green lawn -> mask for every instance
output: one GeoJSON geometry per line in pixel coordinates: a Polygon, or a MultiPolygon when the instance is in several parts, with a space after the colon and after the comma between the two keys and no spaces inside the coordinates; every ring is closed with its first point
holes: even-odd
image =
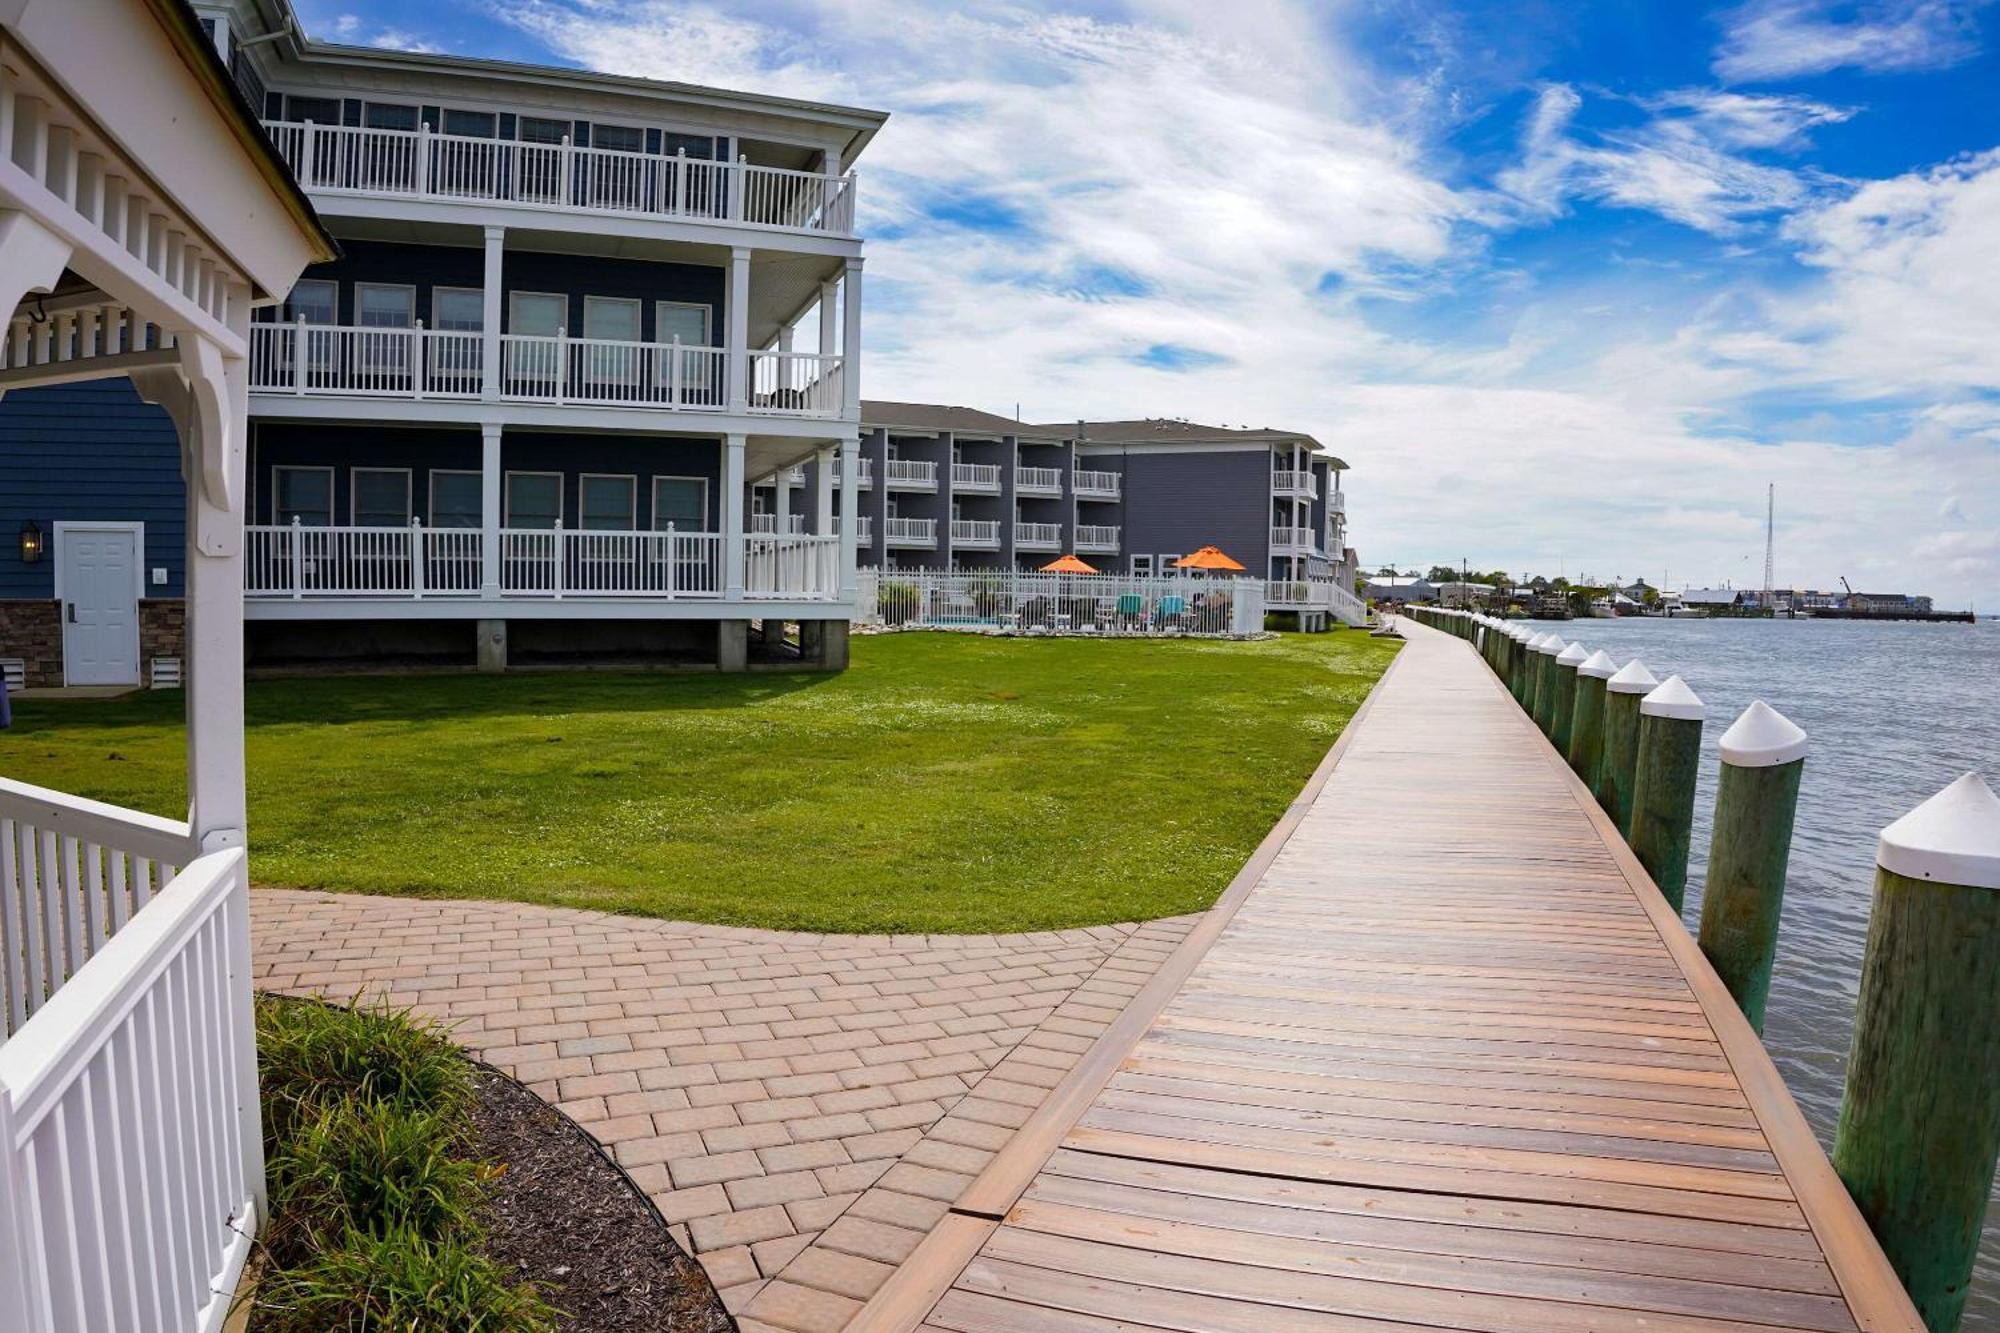
{"type": "MultiPolygon", "coordinates": [[[[701,921],[826,931],[995,931],[1065,927],[1182,913],[1208,906],[1279,816],[1392,656],[1394,646],[1352,630],[1255,642],[1022,640],[925,633],[856,638],[851,670],[839,675],[696,676],[628,674],[318,678],[253,682],[248,699],[252,867],[259,884],[425,895],[512,899],[701,921]]],[[[14,731],[0,734],[0,774],[171,816],[185,810],[179,692],[152,692],[114,701],[18,701],[14,731]]]]}

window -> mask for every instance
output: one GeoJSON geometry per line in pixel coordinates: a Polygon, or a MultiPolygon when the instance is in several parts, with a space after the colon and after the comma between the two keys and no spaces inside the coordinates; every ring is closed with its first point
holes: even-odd
{"type": "Polygon", "coordinates": [[[520,529],[550,529],[556,526],[561,517],[563,482],[561,474],[540,472],[511,472],[506,475],[505,511],[507,528],[520,529]]]}
{"type": "Polygon", "coordinates": [[[628,475],[583,474],[580,479],[579,503],[581,528],[594,531],[632,531],[636,525],[636,477],[628,475]]]}
{"type": "Polygon", "coordinates": [[[480,528],[483,521],[482,476],[478,471],[434,470],[430,474],[430,525],[435,528],[480,528]]]}
{"type": "MultiPolygon", "coordinates": [[[[632,344],[640,342],[641,303],[635,299],[587,296],[584,300],[584,334],[585,338],[632,344]]],[[[591,381],[600,384],[637,384],[641,349],[632,346],[590,347],[586,364],[591,381]]]]}
{"type": "Polygon", "coordinates": [[[678,344],[682,349],[676,376],[672,352],[657,355],[654,362],[656,387],[665,389],[675,385],[682,402],[720,404],[722,396],[720,361],[701,350],[711,346],[711,308],[705,304],[657,301],[655,305],[655,343],[665,345],[678,344]]]}
{"type": "Polygon", "coordinates": [[[677,341],[683,346],[706,347],[711,345],[711,308],[705,304],[660,301],[655,303],[656,343],[667,344],[677,341]]]}
{"type": "Polygon", "coordinates": [[[1157,572],[1163,575],[1177,572],[1177,563],[1181,557],[1179,554],[1163,554],[1158,554],[1156,566],[1157,572]]]}
{"type": "MultiPolygon", "coordinates": [[[[516,291],[509,294],[508,332],[515,336],[552,340],[566,329],[567,299],[564,295],[516,291]]],[[[558,351],[553,342],[530,341],[503,344],[507,359],[505,372],[511,381],[524,382],[529,386],[553,386],[558,368],[558,351]]]]}
{"type": "Polygon", "coordinates": [[[354,468],[351,475],[351,521],[359,527],[393,527],[408,526],[411,516],[411,472],[407,469],[354,468]]]}
{"type": "Polygon", "coordinates": [[[447,109],[442,112],[441,131],[448,135],[467,137],[493,138],[496,131],[496,117],[491,113],[447,109]]]}
{"type": "Polygon", "coordinates": [[[331,527],[333,520],[333,469],[329,467],[281,467],[273,468],[273,516],[276,524],[289,525],[296,519],[302,526],[331,527]]]}
{"type": "Polygon", "coordinates": [[[441,287],[434,287],[432,302],[432,326],[439,330],[474,332],[482,331],[484,318],[484,298],[482,289],[441,287]]]}
{"type": "Polygon", "coordinates": [[[316,125],[339,125],[342,121],[339,99],[313,96],[287,95],[285,99],[285,118],[292,122],[312,121],[316,125]]]}
{"type": "Polygon", "coordinates": [[[607,150],[638,153],[644,151],[644,131],[636,127],[594,124],[592,128],[592,146],[607,150]]]}
{"type": "Polygon", "coordinates": [[[355,305],[356,323],[363,327],[382,328],[412,328],[415,321],[415,287],[397,284],[355,283],[355,305]]]}
{"type": "Polygon", "coordinates": [[[1150,576],[1153,572],[1153,556],[1135,554],[1130,557],[1132,575],[1141,577],[1150,576]]]}
{"type": "Polygon", "coordinates": [[[653,528],[663,530],[670,526],[679,531],[705,531],[708,523],[707,479],[700,477],[658,476],[653,479],[653,528]]]}
{"type": "Polygon", "coordinates": [[[419,121],[418,108],[413,105],[370,102],[363,108],[363,126],[373,129],[416,131],[419,121]]]}
{"type": "Polygon", "coordinates": [[[571,122],[541,117],[521,116],[518,121],[518,138],[524,142],[543,144],[560,144],[571,131],[571,122]]]}
{"type": "Polygon", "coordinates": [[[283,318],[287,323],[301,321],[311,324],[337,324],[337,285],[333,280],[315,279],[302,279],[297,282],[284,303],[283,318]]]}

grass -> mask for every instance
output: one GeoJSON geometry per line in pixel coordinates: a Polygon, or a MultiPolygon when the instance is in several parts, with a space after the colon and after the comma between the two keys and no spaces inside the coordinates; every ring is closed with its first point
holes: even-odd
{"type": "MultiPolygon", "coordinates": [[[[838,675],[685,676],[628,674],[320,678],[252,682],[248,698],[252,866],[259,884],[418,895],[501,898],[699,921],[825,931],[999,931],[1057,928],[1184,913],[1208,906],[1277,819],[1386,665],[1394,646],[1353,630],[1250,642],[1014,640],[934,633],[856,638],[851,670],[838,675]]],[[[177,814],[185,803],[179,693],[158,691],[115,701],[21,701],[0,759],[5,775],[163,814],[177,814]]]]}
{"type": "Polygon", "coordinates": [[[309,1001],[263,999],[256,1006],[271,1213],[260,1243],[262,1266],[252,1294],[251,1323],[261,1333],[323,1333],[448,1328],[496,1333],[547,1333],[555,1317],[532,1285],[515,1282],[502,1266],[483,1254],[479,1209],[493,1168],[470,1158],[471,1067],[434,1029],[396,1011],[348,1011],[309,1001]]]}

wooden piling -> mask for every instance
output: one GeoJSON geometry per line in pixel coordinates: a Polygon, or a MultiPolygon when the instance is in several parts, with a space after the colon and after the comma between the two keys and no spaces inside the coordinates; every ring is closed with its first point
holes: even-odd
{"type": "Polygon", "coordinates": [[[1698,943],[1754,1029],[1761,1030],[1777,939],[1790,843],[1807,738],[1802,730],[1760,700],[1753,703],[1721,737],[1722,759],[1698,943]]]}
{"type": "Polygon", "coordinates": [[[1931,1331],[1939,1333],[1958,1328],[2000,1148],[2000,948],[2000,800],[1976,774],[1968,773],[1883,831],[1857,1016],[1833,1157],[1835,1166],[1931,1331]]]}
{"type": "Polygon", "coordinates": [[[1611,817],[1622,835],[1629,839],[1637,757],[1641,699],[1660,683],[1641,661],[1635,658],[1607,680],[1602,752],[1596,794],[1600,804],[1611,817]]]}
{"type": "Polygon", "coordinates": [[[1641,700],[1629,844],[1676,915],[1683,907],[1705,705],[1678,675],[1672,675],[1641,700]]]}
{"type": "Polygon", "coordinates": [[[1532,669],[1532,717],[1546,736],[1550,729],[1550,709],[1553,701],[1555,685],[1554,660],[1566,645],[1559,635],[1546,632],[1537,643],[1532,669]]]}
{"type": "Polygon", "coordinates": [[[1583,662],[1589,658],[1589,652],[1578,642],[1571,642],[1556,656],[1552,668],[1554,684],[1550,713],[1549,737],[1558,752],[1567,755],[1570,738],[1578,679],[1577,672],[1583,662]]]}
{"type": "Polygon", "coordinates": [[[1573,706],[1569,743],[1566,756],[1573,770],[1592,791],[1596,790],[1597,771],[1602,751],[1604,708],[1607,681],[1615,673],[1616,663],[1606,651],[1599,649],[1577,668],[1577,688],[1573,706]]]}

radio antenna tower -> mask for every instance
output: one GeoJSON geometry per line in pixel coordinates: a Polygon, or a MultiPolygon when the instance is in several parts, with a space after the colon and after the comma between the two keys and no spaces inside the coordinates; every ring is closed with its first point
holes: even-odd
{"type": "Polygon", "coordinates": [[[1768,610],[1775,610],[1774,586],[1774,484],[1767,484],[1767,527],[1763,577],[1763,605],[1768,610]]]}

